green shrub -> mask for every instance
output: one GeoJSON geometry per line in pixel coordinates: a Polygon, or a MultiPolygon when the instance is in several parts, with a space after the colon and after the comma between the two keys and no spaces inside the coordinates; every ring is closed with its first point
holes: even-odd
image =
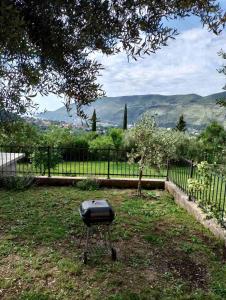
{"type": "Polygon", "coordinates": [[[65,144],[63,144],[59,146],[63,148],[61,150],[62,156],[64,161],[68,161],[73,160],[79,161],[83,159],[83,157],[86,158],[87,156],[89,145],[88,140],[87,140],[85,135],[83,136],[74,136],[71,140],[64,143],[65,144]]]}
{"type": "Polygon", "coordinates": [[[91,151],[96,150],[101,150],[114,149],[114,144],[111,137],[110,136],[102,135],[104,136],[99,136],[95,139],[93,140],[89,143],[90,149],[91,151]]]}
{"type": "Polygon", "coordinates": [[[78,182],[77,181],[76,187],[80,189],[81,190],[95,191],[96,190],[100,188],[99,184],[97,180],[92,178],[88,178],[90,179],[85,179],[78,182]]]}
{"type": "Polygon", "coordinates": [[[89,145],[90,155],[92,158],[92,160],[106,160],[111,159],[111,155],[115,152],[113,152],[108,149],[114,149],[114,145],[111,137],[110,136],[102,135],[104,136],[99,136],[95,139],[90,142],[89,145]]]}
{"type": "Polygon", "coordinates": [[[49,148],[49,154],[48,151],[48,147],[39,147],[37,148],[36,148],[33,154],[32,161],[36,169],[39,169],[42,175],[45,175],[48,169],[48,168],[53,169],[62,161],[62,156],[59,149],[55,148],[49,148]]]}
{"type": "Polygon", "coordinates": [[[2,177],[0,181],[2,186],[10,190],[24,190],[32,185],[34,181],[34,176],[27,174],[28,175],[18,176],[19,175],[12,176],[8,176],[2,177]]]}
{"type": "Polygon", "coordinates": [[[123,129],[117,128],[111,128],[108,133],[108,134],[112,139],[113,144],[115,149],[118,150],[122,148],[123,146],[124,137],[124,133],[123,129]]]}

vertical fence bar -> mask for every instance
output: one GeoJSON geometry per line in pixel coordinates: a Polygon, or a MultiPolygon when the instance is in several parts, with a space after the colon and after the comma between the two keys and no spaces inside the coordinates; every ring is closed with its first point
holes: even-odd
{"type": "Polygon", "coordinates": [[[82,151],[86,151],[86,171],[86,175],[89,175],[89,153],[87,149],[87,152],[85,149],[82,151]]]}
{"type": "Polygon", "coordinates": [[[167,170],[166,179],[168,182],[169,178],[169,159],[167,159],[167,170]]]}
{"type": "Polygon", "coordinates": [[[90,166],[90,170],[92,176],[93,174],[93,159],[92,152],[91,154],[87,148],[87,152],[89,153],[90,162],[89,160],[90,166]]]}
{"type": "MultiPolygon", "coordinates": [[[[190,171],[189,178],[192,178],[193,176],[194,171],[194,167],[193,160],[190,161],[191,166],[190,167],[190,171]]],[[[187,187],[188,192],[188,196],[190,201],[192,200],[192,197],[191,193],[188,189],[187,187]]]]}
{"type": "Polygon", "coordinates": [[[1,170],[2,176],[3,178],[4,170],[4,162],[3,153],[1,149],[1,170]]]}
{"type": "Polygon", "coordinates": [[[72,150],[70,147],[69,152],[70,155],[69,156],[70,163],[69,161],[70,167],[70,174],[75,172],[72,172],[71,164],[72,158],[72,150]]]}
{"type": "Polygon", "coordinates": [[[51,177],[51,169],[50,171],[51,163],[51,159],[50,146],[47,147],[48,162],[48,177],[51,177]]]}
{"type": "Polygon", "coordinates": [[[108,149],[108,171],[107,178],[110,179],[110,149],[108,149]]]}
{"type": "Polygon", "coordinates": [[[79,164],[78,168],[78,172],[77,172],[80,176],[80,169],[81,155],[80,151],[81,152],[80,148],[79,147],[78,152],[79,153],[78,158],[79,164]]]}
{"type": "Polygon", "coordinates": [[[215,195],[214,207],[218,208],[217,207],[218,202],[219,194],[218,196],[219,184],[219,177],[217,174],[217,181],[215,195]]]}
{"type": "Polygon", "coordinates": [[[218,207],[218,211],[221,211],[221,199],[223,198],[222,195],[223,183],[222,176],[220,179],[220,189],[219,196],[218,207]]]}
{"type": "Polygon", "coordinates": [[[222,226],[226,227],[225,221],[224,216],[225,218],[226,210],[225,212],[226,208],[226,186],[224,192],[223,204],[222,202],[223,206],[222,204],[221,217],[221,222],[222,226]]]}
{"type": "Polygon", "coordinates": [[[192,178],[193,177],[194,167],[193,161],[192,159],[190,163],[191,163],[190,173],[189,177],[192,178]]]}

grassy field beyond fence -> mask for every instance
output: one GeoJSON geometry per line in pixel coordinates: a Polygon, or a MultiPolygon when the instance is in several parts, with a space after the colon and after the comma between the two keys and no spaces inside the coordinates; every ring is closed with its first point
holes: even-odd
{"type": "MultiPolygon", "coordinates": [[[[129,164],[128,162],[104,161],[65,161],[57,164],[55,168],[50,168],[50,173],[53,177],[54,175],[71,176],[100,176],[119,177],[138,177],[139,173],[138,164],[129,164]]],[[[48,170],[43,171],[43,167],[37,168],[32,164],[26,163],[17,163],[17,170],[19,174],[28,173],[33,173],[39,175],[48,175],[48,170]]],[[[166,177],[166,169],[162,169],[160,170],[152,168],[145,168],[143,176],[151,178],[161,178],[166,177]]]]}

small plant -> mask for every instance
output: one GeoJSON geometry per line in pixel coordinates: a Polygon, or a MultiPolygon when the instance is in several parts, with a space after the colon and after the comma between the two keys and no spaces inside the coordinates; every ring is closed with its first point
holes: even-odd
{"type": "Polygon", "coordinates": [[[54,169],[62,160],[62,156],[59,150],[60,149],[54,148],[40,147],[36,149],[35,148],[32,159],[34,165],[36,169],[40,169],[41,174],[44,175],[45,175],[48,169],[54,169]],[[49,148],[49,152],[48,150],[49,148]]]}
{"type": "Polygon", "coordinates": [[[188,187],[189,191],[193,194],[196,193],[196,201],[200,207],[202,207],[206,213],[206,219],[210,219],[214,217],[218,220],[222,219],[221,218],[221,211],[213,205],[209,204],[207,205],[204,201],[201,196],[205,190],[210,190],[210,191],[214,188],[211,188],[211,175],[212,167],[205,161],[200,162],[202,163],[197,164],[198,177],[196,178],[189,178],[188,181],[188,187]]]}
{"type": "Polygon", "coordinates": [[[97,180],[93,178],[89,178],[87,179],[82,180],[78,182],[77,181],[76,187],[80,189],[80,190],[93,191],[97,190],[101,187],[100,186],[97,180]]]}
{"type": "Polygon", "coordinates": [[[140,198],[142,195],[142,188],[141,184],[143,175],[145,168],[149,167],[156,168],[159,170],[166,165],[167,160],[172,159],[176,157],[176,151],[178,143],[183,135],[179,132],[171,130],[170,131],[157,127],[154,117],[149,115],[148,113],[145,113],[132,130],[128,131],[127,136],[128,140],[133,140],[135,148],[132,148],[131,152],[127,154],[129,160],[127,161],[131,164],[137,163],[139,171],[139,176],[137,193],[140,198]]]}
{"type": "MultiPolygon", "coordinates": [[[[188,187],[189,191],[193,193],[196,192],[202,192],[208,188],[211,183],[211,168],[207,161],[202,161],[201,163],[197,164],[197,171],[198,177],[196,178],[189,178],[188,181],[188,187]]],[[[197,200],[199,203],[202,202],[202,201],[203,200],[198,198],[197,200]]]]}
{"type": "Polygon", "coordinates": [[[10,190],[16,190],[21,191],[19,190],[24,190],[32,185],[34,181],[34,176],[30,175],[32,174],[26,174],[28,175],[20,176],[17,175],[13,176],[8,176],[1,178],[1,182],[3,187],[10,190]]]}
{"type": "Polygon", "coordinates": [[[159,199],[160,197],[160,195],[157,195],[156,192],[152,191],[148,191],[150,192],[147,192],[147,195],[151,197],[153,199],[159,199]]]}

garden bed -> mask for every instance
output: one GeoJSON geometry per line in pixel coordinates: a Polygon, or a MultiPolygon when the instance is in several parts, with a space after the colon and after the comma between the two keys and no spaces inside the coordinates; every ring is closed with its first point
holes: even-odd
{"type": "Polygon", "coordinates": [[[146,191],[144,200],[136,198],[134,190],[128,190],[104,189],[96,191],[81,191],[72,187],[35,187],[23,192],[0,190],[0,261],[0,299],[110,299],[114,300],[129,299],[226,299],[226,268],[222,255],[222,243],[213,237],[210,232],[205,229],[182,209],[177,206],[173,200],[167,193],[159,191],[154,192],[146,191]],[[119,256],[118,262],[112,262],[109,256],[99,257],[93,256],[87,265],[83,265],[80,258],[82,253],[84,238],[79,248],[79,241],[83,234],[83,227],[78,212],[78,207],[81,201],[95,198],[107,198],[115,208],[116,214],[116,221],[113,227],[113,240],[119,256]]]}

